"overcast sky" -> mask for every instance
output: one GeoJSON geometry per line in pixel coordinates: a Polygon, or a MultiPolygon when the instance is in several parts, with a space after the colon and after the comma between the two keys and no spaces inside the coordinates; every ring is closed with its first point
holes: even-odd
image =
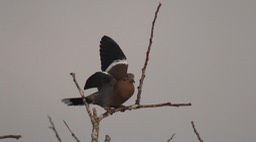
{"type": "MultiPolygon", "coordinates": [[[[107,134],[111,136],[113,142],[149,141],[156,142],[165,142],[175,132],[172,142],[198,142],[190,123],[193,120],[202,138],[209,142],[244,142],[255,141],[256,129],[256,102],[256,7],[256,1],[252,0],[170,0],[163,1],[156,24],[154,38],[142,94],[142,104],[167,102],[178,103],[192,103],[192,107],[147,109],[115,114],[101,121],[100,140],[107,134]]],[[[51,116],[61,137],[64,142],[74,141],[63,122],[65,120],[81,141],[90,141],[91,126],[89,118],[84,107],[69,107],[60,102],[62,98],[80,96],[69,74],[71,72],[76,73],[78,81],[82,87],[86,79],[95,72],[100,70],[99,49],[99,41],[104,34],[113,38],[120,46],[128,58],[129,66],[129,71],[135,74],[136,87],[138,85],[149,37],[151,24],[158,1],[153,0],[105,1],[92,1],[80,0],[74,1],[64,0],[60,1],[54,0],[37,1],[33,0],[0,0],[0,116],[0,135],[11,134],[22,134],[21,142],[56,142],[57,140],[53,132],[48,127],[50,126],[47,115],[51,116]]],[[[135,95],[124,104],[133,104],[136,99],[135,95]]],[[[97,107],[98,111],[103,112],[102,108],[97,107]]],[[[13,139],[2,141],[11,142],[13,139]]]]}

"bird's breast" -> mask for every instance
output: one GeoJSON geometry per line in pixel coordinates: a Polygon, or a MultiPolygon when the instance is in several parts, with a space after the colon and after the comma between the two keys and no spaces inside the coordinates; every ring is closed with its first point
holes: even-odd
{"type": "Polygon", "coordinates": [[[113,97],[112,102],[111,100],[113,106],[120,106],[131,97],[134,93],[134,84],[131,82],[127,80],[118,80],[115,85],[113,95],[113,97]]]}
{"type": "Polygon", "coordinates": [[[134,91],[134,84],[131,82],[127,80],[119,80],[118,82],[117,80],[116,87],[116,88],[118,92],[116,93],[125,98],[129,98],[133,95],[134,91]]]}

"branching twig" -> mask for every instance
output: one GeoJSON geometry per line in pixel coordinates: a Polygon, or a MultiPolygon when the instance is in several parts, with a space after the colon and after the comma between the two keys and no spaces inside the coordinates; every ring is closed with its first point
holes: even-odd
{"type": "Polygon", "coordinates": [[[194,132],[196,135],[199,141],[199,142],[203,142],[203,141],[200,136],[196,129],[193,121],[191,121],[192,129],[193,127],[194,132]]]}
{"type": "Polygon", "coordinates": [[[175,134],[174,132],[172,136],[171,137],[171,138],[168,139],[167,142],[170,142],[173,138],[175,134]]]}
{"type": "Polygon", "coordinates": [[[55,132],[56,138],[57,138],[59,142],[61,142],[61,139],[56,129],[52,120],[50,116],[49,117],[48,115],[49,121],[51,125],[49,128],[53,130],[55,132]]]}
{"type": "Polygon", "coordinates": [[[127,106],[120,107],[115,109],[110,110],[112,111],[107,111],[100,116],[99,118],[102,119],[117,112],[123,112],[127,110],[133,110],[145,108],[152,108],[163,107],[167,106],[172,107],[190,106],[191,106],[191,103],[177,103],[173,104],[173,103],[168,102],[166,103],[155,104],[139,105],[135,104],[127,106]]]}
{"type": "Polygon", "coordinates": [[[91,133],[92,142],[98,142],[99,131],[99,127],[100,119],[99,120],[97,114],[96,109],[93,109],[93,114],[91,111],[89,105],[86,101],[84,94],[84,92],[80,87],[76,79],[75,74],[76,73],[70,73],[70,74],[73,78],[73,80],[77,88],[78,89],[81,96],[83,100],[83,102],[85,106],[91,121],[92,125],[92,135],[91,133]]]}
{"type": "Polygon", "coordinates": [[[76,136],[71,130],[66,122],[63,120],[64,123],[70,132],[73,138],[78,142],[80,142],[80,141],[76,136]]]}
{"type": "Polygon", "coordinates": [[[160,2],[155,13],[154,19],[152,23],[151,32],[150,36],[149,43],[146,54],[146,57],[144,65],[142,69],[142,74],[139,82],[139,86],[137,87],[138,91],[137,98],[135,104],[140,104],[141,95],[142,91],[143,83],[145,77],[145,73],[147,65],[149,60],[149,56],[152,44],[154,31],[154,28],[157,17],[157,15],[161,6],[161,4],[160,2]]]}
{"type": "Polygon", "coordinates": [[[84,92],[80,87],[76,79],[75,74],[76,73],[70,73],[70,75],[71,75],[76,86],[83,100],[84,106],[85,106],[90,118],[91,118],[92,121],[93,116],[90,110],[89,104],[87,103],[85,97],[84,92]]]}
{"type": "Polygon", "coordinates": [[[2,135],[4,136],[0,136],[0,140],[1,139],[13,138],[19,140],[17,139],[21,138],[21,135],[2,135]]]}

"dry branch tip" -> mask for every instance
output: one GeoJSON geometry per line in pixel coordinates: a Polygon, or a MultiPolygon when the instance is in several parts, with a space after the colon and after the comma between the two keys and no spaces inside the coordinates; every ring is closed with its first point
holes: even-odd
{"type": "Polygon", "coordinates": [[[193,127],[194,132],[196,135],[199,141],[200,142],[204,142],[201,138],[195,126],[193,121],[191,121],[192,129],[193,127]]]}
{"type": "Polygon", "coordinates": [[[55,135],[59,142],[61,142],[62,141],[55,127],[54,122],[53,122],[51,117],[49,115],[48,117],[49,121],[51,125],[51,126],[48,127],[53,130],[55,134],[55,135]]]}
{"type": "Polygon", "coordinates": [[[158,6],[157,5],[157,10],[155,12],[154,18],[152,22],[151,30],[151,34],[150,35],[148,47],[146,52],[146,56],[143,68],[142,67],[142,72],[141,77],[139,81],[139,86],[136,88],[138,89],[137,98],[135,102],[135,104],[140,104],[142,89],[145,76],[146,69],[148,64],[149,58],[149,56],[151,49],[153,39],[154,31],[155,24],[159,10],[162,4],[160,2],[158,6]]]}
{"type": "Polygon", "coordinates": [[[75,133],[72,132],[72,131],[66,122],[63,120],[64,123],[68,129],[74,139],[78,142],[80,142],[80,140],[76,137],[75,133]]]}
{"type": "Polygon", "coordinates": [[[0,136],[0,139],[5,139],[10,138],[17,139],[17,140],[21,138],[21,135],[2,135],[4,136],[0,136]]]}

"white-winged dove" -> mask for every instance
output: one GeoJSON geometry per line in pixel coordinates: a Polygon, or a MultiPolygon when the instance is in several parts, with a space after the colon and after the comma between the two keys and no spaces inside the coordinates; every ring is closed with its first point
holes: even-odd
{"type": "MultiPolygon", "coordinates": [[[[133,95],[134,91],[134,75],[130,73],[127,73],[128,65],[126,57],[116,42],[107,36],[103,36],[100,42],[100,50],[101,68],[102,72],[97,72],[90,76],[85,83],[84,90],[97,87],[98,91],[86,97],[85,98],[87,103],[91,104],[90,103],[98,105],[104,108],[115,107],[119,107],[133,95]]],[[[70,106],[73,105],[75,106],[78,105],[83,105],[82,98],[66,98],[61,101],[70,106]]]]}

